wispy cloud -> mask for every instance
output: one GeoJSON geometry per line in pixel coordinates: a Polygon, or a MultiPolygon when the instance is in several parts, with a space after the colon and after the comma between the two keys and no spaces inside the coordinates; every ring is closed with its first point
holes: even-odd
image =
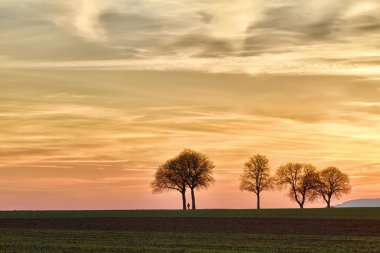
{"type": "Polygon", "coordinates": [[[103,42],[106,40],[105,31],[99,19],[101,14],[107,9],[110,4],[107,4],[107,1],[89,0],[70,0],[68,1],[58,1],[50,3],[50,7],[51,13],[47,13],[46,17],[56,25],[61,26],[70,30],[80,36],[89,41],[99,42],[103,42]]]}
{"type": "Polygon", "coordinates": [[[0,11],[7,13],[21,13],[23,17],[12,15],[3,15],[0,21],[3,25],[0,47],[3,51],[1,66],[16,68],[82,68],[101,69],[184,70],[256,74],[263,73],[349,74],[364,76],[377,76],[379,72],[378,64],[374,64],[374,57],[380,56],[378,44],[380,25],[380,19],[377,14],[380,10],[380,5],[375,0],[334,2],[322,0],[305,2],[297,0],[277,1],[256,1],[240,0],[232,2],[208,1],[157,1],[145,0],[141,1],[129,0],[95,1],[86,0],[49,2],[40,0],[29,0],[16,3],[9,1],[2,2],[0,11]],[[48,42],[44,50],[26,50],[48,42]],[[33,37],[28,36],[32,32],[33,37]]]}

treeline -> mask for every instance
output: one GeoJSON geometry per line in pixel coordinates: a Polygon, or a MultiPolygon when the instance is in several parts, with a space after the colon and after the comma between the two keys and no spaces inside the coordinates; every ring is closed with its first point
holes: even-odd
{"type": "MultiPolygon", "coordinates": [[[[287,191],[290,198],[298,204],[302,209],[307,201],[312,202],[318,199],[321,199],[326,202],[326,207],[330,209],[332,197],[338,199],[343,195],[349,193],[351,189],[350,182],[348,175],[335,167],[328,167],[320,171],[314,166],[310,164],[290,162],[281,166],[272,175],[267,157],[263,155],[258,154],[251,157],[244,165],[242,174],[240,178],[240,190],[252,192],[256,195],[257,201],[257,209],[260,209],[260,196],[263,191],[278,189],[287,191]]],[[[151,184],[154,193],[170,190],[175,190],[182,194],[182,206],[185,211],[186,207],[186,190],[189,188],[191,192],[192,204],[192,209],[196,209],[195,198],[195,189],[207,188],[216,181],[213,176],[214,163],[207,155],[190,149],[186,149],[174,158],[167,161],[158,168],[151,184]]]]}

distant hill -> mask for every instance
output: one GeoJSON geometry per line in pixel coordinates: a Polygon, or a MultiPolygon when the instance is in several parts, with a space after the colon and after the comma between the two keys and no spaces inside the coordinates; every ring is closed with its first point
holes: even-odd
{"type": "Polygon", "coordinates": [[[338,207],[336,208],[343,207],[380,207],[380,198],[375,198],[377,199],[358,199],[347,201],[341,204],[336,205],[333,207],[338,207]]]}

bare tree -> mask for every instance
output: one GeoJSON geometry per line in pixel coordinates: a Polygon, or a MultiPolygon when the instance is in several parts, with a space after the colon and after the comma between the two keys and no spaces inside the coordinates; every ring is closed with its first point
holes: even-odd
{"type": "Polygon", "coordinates": [[[348,175],[344,173],[335,167],[328,167],[318,173],[318,178],[315,189],[315,192],[326,202],[327,208],[331,208],[331,200],[334,195],[338,199],[343,195],[349,193],[351,189],[350,182],[348,175]]]}
{"type": "Polygon", "coordinates": [[[153,193],[158,193],[169,190],[175,190],[181,193],[182,197],[183,210],[186,210],[186,195],[187,175],[187,171],[183,170],[179,165],[178,161],[175,159],[170,159],[162,165],[158,167],[158,168],[155,174],[154,179],[151,185],[153,189],[153,193]]]}
{"type": "Polygon", "coordinates": [[[210,186],[210,184],[214,183],[215,181],[212,174],[215,166],[208,156],[202,153],[189,149],[184,149],[176,158],[176,159],[182,169],[187,171],[187,184],[191,191],[192,205],[192,209],[196,209],[195,196],[195,189],[206,188],[210,186]]]}
{"type": "Polygon", "coordinates": [[[243,173],[240,179],[241,183],[240,184],[240,190],[253,192],[256,194],[257,200],[257,209],[260,209],[260,193],[265,190],[273,189],[273,180],[270,174],[269,160],[263,155],[258,154],[251,157],[248,162],[246,162],[244,166],[243,173]]]}
{"type": "Polygon", "coordinates": [[[276,179],[277,183],[281,188],[284,187],[288,188],[289,192],[289,197],[298,203],[298,204],[302,209],[307,199],[308,200],[312,201],[315,199],[315,195],[313,191],[315,187],[317,176],[316,168],[310,164],[292,163],[288,163],[279,167],[276,172],[276,179]]]}

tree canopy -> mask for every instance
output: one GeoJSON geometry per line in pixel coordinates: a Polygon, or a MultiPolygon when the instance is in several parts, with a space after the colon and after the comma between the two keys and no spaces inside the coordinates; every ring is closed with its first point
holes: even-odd
{"type": "Polygon", "coordinates": [[[260,209],[260,193],[265,190],[273,189],[274,184],[273,179],[270,173],[269,161],[266,156],[258,154],[251,157],[248,162],[246,162],[244,166],[243,173],[240,178],[240,189],[244,191],[249,191],[255,193],[257,198],[257,209],[260,209]]]}
{"type": "Polygon", "coordinates": [[[279,167],[276,172],[276,181],[280,188],[284,187],[288,189],[288,194],[291,199],[297,202],[301,209],[303,208],[306,201],[307,200],[313,201],[316,197],[313,191],[317,180],[317,171],[315,167],[310,164],[292,163],[288,163],[279,167]]]}
{"type": "Polygon", "coordinates": [[[349,193],[351,189],[349,177],[346,173],[341,172],[338,168],[334,167],[328,167],[318,173],[318,179],[315,188],[316,193],[326,202],[327,208],[331,208],[331,200],[334,196],[338,199],[343,195],[349,193]]]}
{"type": "Polygon", "coordinates": [[[214,164],[209,157],[205,154],[189,149],[185,149],[175,158],[181,169],[187,171],[186,182],[187,186],[191,189],[192,205],[192,209],[196,209],[195,196],[194,189],[206,188],[216,181],[213,176],[213,172],[214,164]]]}
{"type": "Polygon", "coordinates": [[[182,208],[186,210],[186,195],[187,175],[187,171],[181,167],[176,159],[170,159],[160,166],[158,168],[155,174],[153,182],[151,184],[154,193],[159,193],[165,191],[172,190],[176,190],[180,192],[182,196],[182,208]]]}
{"type": "Polygon", "coordinates": [[[155,174],[154,180],[151,184],[154,193],[162,192],[168,190],[178,190],[182,195],[183,209],[186,209],[186,187],[189,187],[191,191],[192,203],[192,209],[196,209],[194,189],[206,188],[215,182],[212,174],[213,172],[214,165],[210,158],[205,154],[189,149],[185,149],[174,158],[167,161],[163,165],[159,166],[155,174]]]}

